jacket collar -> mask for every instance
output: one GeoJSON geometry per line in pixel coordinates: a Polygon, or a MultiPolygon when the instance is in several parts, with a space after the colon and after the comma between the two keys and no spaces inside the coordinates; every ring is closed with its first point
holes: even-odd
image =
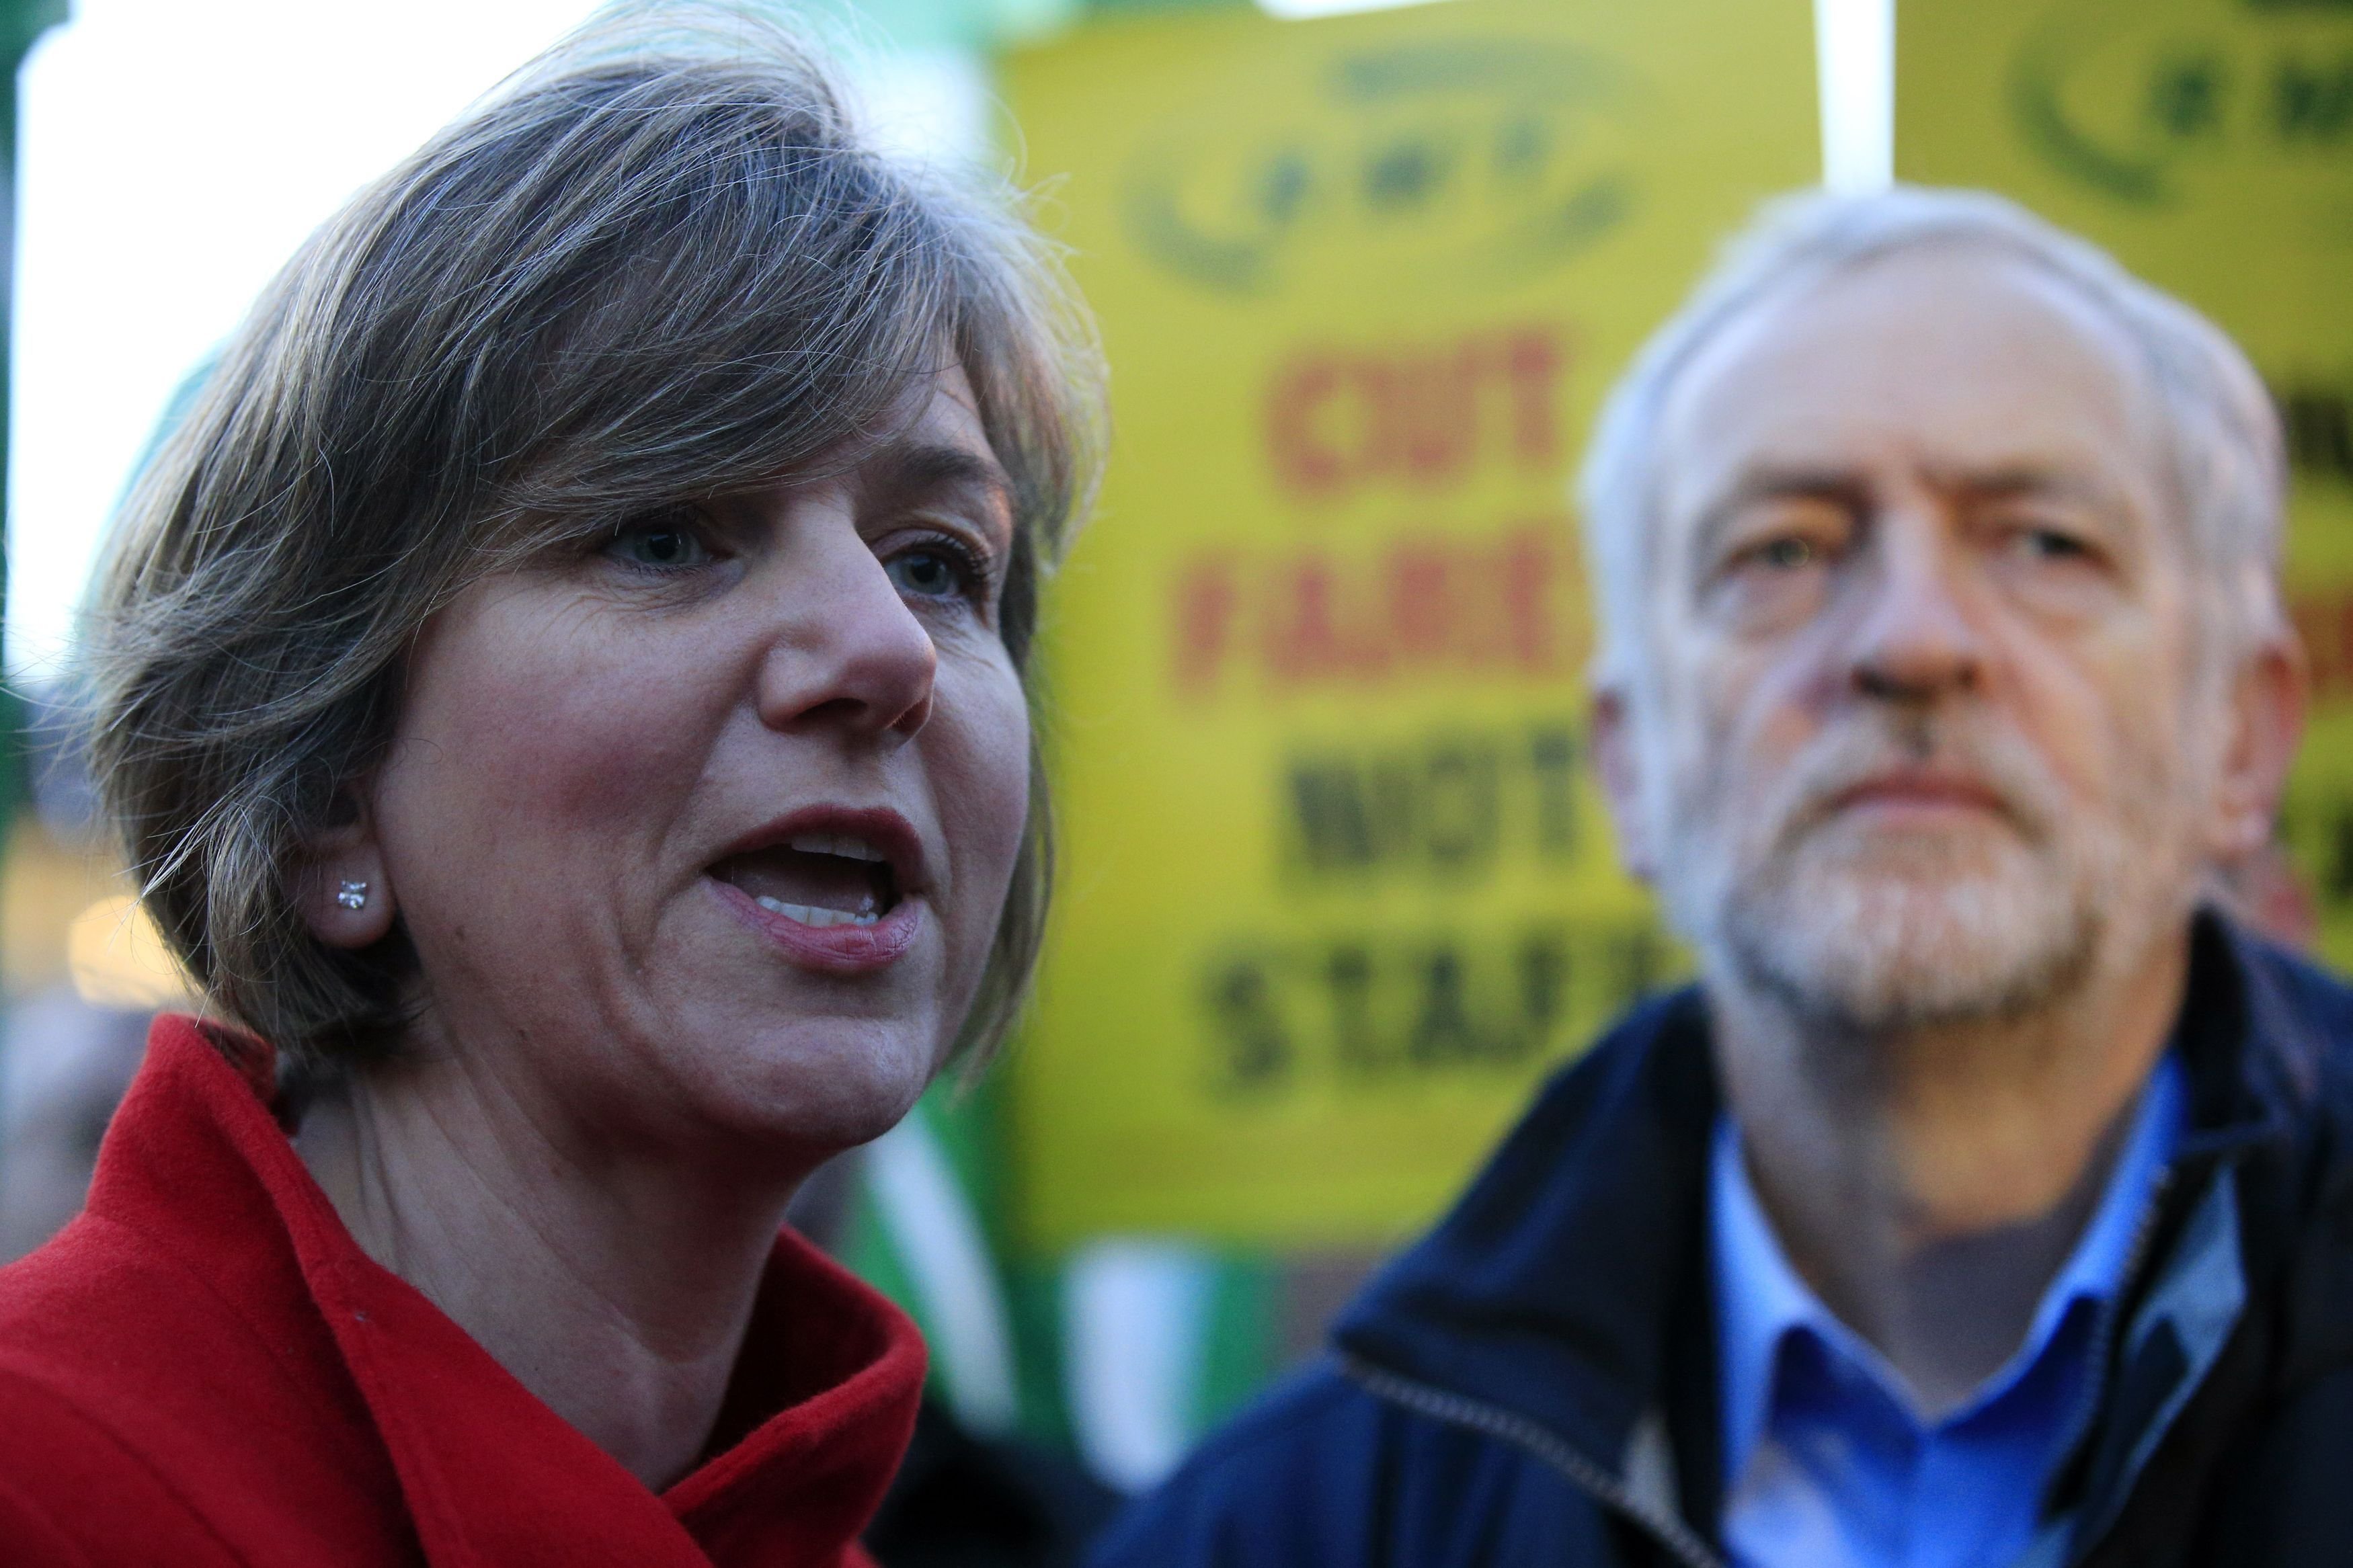
{"type": "Polygon", "coordinates": [[[1706,1339],[1668,1334],[1680,1305],[1701,1299],[1706,1141],[1718,1105],[1704,1004],[1692,988],[1641,1005],[1549,1085],[1454,1209],[1430,1236],[1387,1268],[1339,1320],[1334,1338],[1344,1355],[1410,1380],[1495,1405],[1544,1427],[1614,1476],[1626,1472],[1629,1443],[1646,1412],[1664,1402],[1671,1342],[1696,1348],[1706,1339]]]}
{"type": "Polygon", "coordinates": [[[925,1363],[919,1335],[902,1313],[788,1232],[781,1235],[762,1286],[721,1429],[748,1434],[659,1497],[528,1392],[443,1312],[360,1250],[299,1158],[266,1100],[270,1054],[258,1040],[169,1016],[153,1026],[147,1058],[104,1147],[90,1207],[146,1236],[217,1281],[252,1324],[311,1369],[321,1401],[343,1405],[379,1436],[428,1561],[438,1568],[616,1563],[696,1568],[717,1562],[828,1566],[841,1560],[881,1498],[911,1433],[925,1363]]]}
{"type": "MultiPolygon", "coordinates": [[[[1335,1348],[1355,1363],[1480,1403],[1541,1427],[1613,1478],[1633,1479],[1655,1455],[1661,1419],[1671,1432],[1683,1515],[1711,1520],[1715,1510],[1715,1381],[1704,1247],[1709,1135],[1719,1107],[1706,1003],[1694,986],[1641,1005],[1550,1083],[1450,1215],[1424,1239],[1381,1272],[1335,1326],[1335,1348]]],[[[2175,1168],[2183,1177],[2296,1139],[2314,1093],[2327,1039],[2315,1006],[2333,1004],[2353,1026],[2353,1007],[2331,984],[2202,912],[2193,924],[2190,977],[2174,1041],[2188,1072],[2189,1113],[2175,1168]]]]}

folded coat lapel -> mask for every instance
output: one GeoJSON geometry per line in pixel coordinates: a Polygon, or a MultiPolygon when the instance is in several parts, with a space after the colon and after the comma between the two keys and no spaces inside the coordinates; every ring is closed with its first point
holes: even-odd
{"type": "Polygon", "coordinates": [[[427,1562],[438,1568],[828,1568],[866,1563],[855,1541],[884,1491],[911,1436],[926,1366],[920,1334],[902,1312],[789,1232],[778,1237],[728,1403],[752,1428],[741,1440],[659,1496],[529,1391],[443,1311],[360,1249],[259,1097],[268,1078],[266,1048],[250,1040],[207,1041],[191,1029],[169,1047],[218,1129],[266,1190],[291,1245],[298,1268],[390,1458],[427,1562]],[[259,1065],[227,1055],[231,1047],[260,1053],[259,1065]]]}

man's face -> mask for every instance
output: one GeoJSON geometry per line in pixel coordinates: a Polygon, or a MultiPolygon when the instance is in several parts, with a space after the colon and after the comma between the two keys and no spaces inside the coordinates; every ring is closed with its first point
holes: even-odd
{"type": "Polygon", "coordinates": [[[1648,665],[1615,707],[1630,725],[1629,779],[1617,791],[1637,858],[1704,955],[1811,1016],[1865,1030],[1991,1016],[2036,1005],[2179,924],[2214,836],[2231,683],[2209,679],[2191,562],[2165,493],[2156,416],[2128,340],[2066,287],[2022,262],[1958,246],[1913,251],[1852,268],[1762,306],[1728,327],[1687,367],[1664,409],[1662,479],[1645,620],[1648,665]]]}

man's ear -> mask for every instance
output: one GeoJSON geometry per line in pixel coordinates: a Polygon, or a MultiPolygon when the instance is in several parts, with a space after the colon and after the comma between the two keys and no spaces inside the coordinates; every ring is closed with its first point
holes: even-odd
{"type": "Polygon", "coordinates": [[[369,792],[354,782],[340,787],[331,805],[328,826],[312,837],[293,874],[293,895],[311,932],[329,947],[355,951],[373,945],[390,932],[397,907],[375,834],[369,792]]]}
{"type": "Polygon", "coordinates": [[[1649,842],[1646,815],[1642,808],[1639,755],[1625,692],[1620,683],[1597,684],[1591,703],[1588,744],[1612,821],[1620,862],[1630,875],[1646,883],[1655,880],[1655,847],[1649,842]]]}
{"type": "Polygon", "coordinates": [[[2270,840],[2278,802],[2303,734],[2308,694],[2308,668],[2301,643],[2290,633],[2269,637],[2240,666],[2228,696],[2229,733],[2221,758],[2213,807],[2210,850],[2215,859],[2226,862],[2260,851],[2270,840]]]}

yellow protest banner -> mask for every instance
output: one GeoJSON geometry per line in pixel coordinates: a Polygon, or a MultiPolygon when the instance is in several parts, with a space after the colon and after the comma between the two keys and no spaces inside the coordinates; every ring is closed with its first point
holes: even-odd
{"type": "Polygon", "coordinates": [[[1012,1062],[1023,1218],[1035,1244],[1142,1229],[1260,1243],[1360,1245],[1390,1239],[1435,1212],[1544,1074],[1672,963],[1642,894],[1620,877],[1582,763],[1583,574],[1566,489],[1588,422],[1611,374],[1704,268],[1715,240],[1767,194],[1812,180],[1820,164],[1808,0],[1454,0],[1453,4],[1300,24],[1237,10],[1101,23],[1008,60],[1004,85],[1035,178],[1103,325],[1113,366],[1117,446],[1098,519],[1057,585],[1045,645],[1065,868],[1036,1019],[1012,1062]]]}
{"type": "Polygon", "coordinates": [[[1897,170],[1907,180],[1992,187],[2109,247],[2129,268],[2195,303],[2237,337],[2268,381],[2286,419],[2294,486],[2286,567],[2292,609],[2314,660],[2315,721],[2284,813],[2284,834],[2318,898],[2323,949],[2337,963],[2353,963],[2353,0],[1901,0],[1897,35],[1897,170]]]}

